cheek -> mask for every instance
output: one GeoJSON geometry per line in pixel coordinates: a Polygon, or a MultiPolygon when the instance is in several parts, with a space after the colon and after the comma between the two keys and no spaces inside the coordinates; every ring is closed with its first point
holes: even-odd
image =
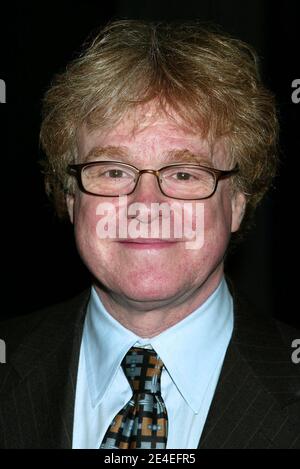
{"type": "Polygon", "coordinates": [[[205,235],[210,237],[214,235],[218,236],[219,233],[230,233],[231,221],[231,208],[230,199],[227,197],[222,197],[218,194],[214,194],[217,196],[201,202],[196,205],[198,206],[193,206],[193,229],[202,229],[205,235]]]}
{"type": "MultiPolygon", "coordinates": [[[[185,243],[185,247],[181,253],[181,264],[184,264],[185,276],[187,280],[193,281],[194,278],[204,278],[211,272],[222,262],[231,234],[231,207],[229,198],[225,198],[216,193],[215,197],[203,201],[193,202],[193,204],[186,205],[185,210],[187,217],[192,219],[192,229],[194,237],[185,243]]],[[[175,259],[171,259],[174,265],[175,259]]],[[[183,271],[179,268],[179,272],[183,271]]]]}
{"type": "Polygon", "coordinates": [[[198,230],[202,230],[201,234],[203,237],[203,256],[206,258],[218,258],[219,256],[223,256],[229,242],[231,234],[231,207],[229,198],[217,196],[220,194],[215,194],[217,197],[206,200],[203,204],[203,223],[198,223],[198,230]]]}
{"type": "Polygon", "coordinates": [[[171,225],[174,226],[174,231],[177,233],[182,233],[182,237],[185,239],[202,238],[203,241],[223,235],[226,233],[230,233],[231,219],[231,207],[229,201],[223,202],[220,197],[213,199],[209,199],[202,201],[187,202],[183,204],[178,204],[178,208],[173,205],[173,215],[171,225]]]}
{"type": "MultiPolygon", "coordinates": [[[[100,239],[97,234],[97,224],[99,221],[99,216],[97,213],[97,208],[99,203],[99,199],[94,197],[82,194],[75,199],[75,207],[74,214],[75,212],[74,230],[77,247],[80,254],[83,259],[90,262],[95,255],[99,243],[106,241],[100,239]]],[[[98,249],[98,255],[104,250],[102,249],[98,249]]]]}
{"type": "Polygon", "coordinates": [[[84,237],[85,233],[91,235],[95,228],[96,224],[96,208],[95,204],[89,203],[84,197],[80,197],[75,200],[75,233],[77,237],[84,237]]]}

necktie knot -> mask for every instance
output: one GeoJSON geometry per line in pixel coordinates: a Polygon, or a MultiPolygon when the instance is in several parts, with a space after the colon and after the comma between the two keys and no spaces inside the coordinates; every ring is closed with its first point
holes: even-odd
{"type": "Polygon", "coordinates": [[[158,356],[156,351],[142,348],[132,347],[125,356],[121,364],[124,372],[132,388],[134,393],[143,393],[160,394],[160,381],[163,364],[162,360],[158,356]]]}

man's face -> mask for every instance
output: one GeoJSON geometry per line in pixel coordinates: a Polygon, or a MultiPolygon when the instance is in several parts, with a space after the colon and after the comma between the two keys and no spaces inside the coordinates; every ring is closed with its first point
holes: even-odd
{"type": "MultiPolygon", "coordinates": [[[[198,289],[214,290],[222,275],[224,253],[228,244],[231,232],[238,230],[244,207],[244,197],[240,194],[233,195],[229,180],[221,180],[213,197],[197,202],[202,204],[204,219],[199,230],[203,230],[203,246],[187,250],[186,237],[174,238],[161,242],[146,243],[125,242],[117,238],[112,239],[99,236],[97,225],[101,217],[99,213],[99,204],[109,202],[119,212],[119,197],[102,197],[85,194],[76,189],[74,197],[68,197],[68,207],[71,219],[75,226],[75,236],[79,252],[83,260],[96,279],[109,290],[114,297],[138,304],[143,308],[152,307],[156,305],[180,302],[198,289]]],[[[80,162],[108,159],[120,161],[131,164],[140,169],[158,169],[169,164],[182,162],[180,153],[196,155],[206,166],[215,167],[219,169],[229,169],[222,144],[216,146],[212,156],[208,143],[196,134],[180,126],[165,116],[154,117],[153,113],[141,109],[133,116],[124,118],[119,125],[109,131],[97,130],[89,133],[84,126],[78,134],[78,143],[80,162]]],[[[143,203],[147,213],[151,213],[151,204],[166,203],[170,205],[175,202],[184,210],[184,203],[189,202],[188,209],[193,215],[193,228],[196,224],[195,202],[171,199],[161,194],[156,178],[153,174],[144,173],[141,177],[134,193],[127,196],[127,206],[133,203],[143,203]]],[[[128,223],[134,219],[144,226],[151,223],[150,218],[141,213],[134,215],[128,215],[128,223]]]]}

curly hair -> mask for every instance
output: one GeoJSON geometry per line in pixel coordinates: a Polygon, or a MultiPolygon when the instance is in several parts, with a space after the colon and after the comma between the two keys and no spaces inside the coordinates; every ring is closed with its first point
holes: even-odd
{"type": "Polygon", "coordinates": [[[100,128],[111,128],[118,123],[124,114],[138,106],[156,100],[163,111],[173,110],[187,125],[213,141],[223,137],[232,162],[239,165],[240,171],[233,179],[233,187],[247,195],[247,220],[269,187],[276,172],[277,162],[278,123],[274,98],[261,82],[258,66],[258,58],[252,47],[215,29],[202,26],[199,22],[177,23],[159,23],[131,20],[122,20],[110,23],[85,44],[78,57],[70,63],[64,71],[55,77],[52,85],[45,95],[43,103],[43,119],[40,135],[40,141],[46,155],[46,191],[53,199],[57,212],[61,217],[66,214],[65,196],[74,186],[74,182],[67,172],[67,165],[78,160],[76,140],[77,131],[84,123],[89,129],[100,128]]]}

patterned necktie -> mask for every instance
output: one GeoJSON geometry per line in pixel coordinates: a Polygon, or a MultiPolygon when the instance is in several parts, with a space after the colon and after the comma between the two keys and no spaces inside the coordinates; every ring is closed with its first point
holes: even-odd
{"type": "Polygon", "coordinates": [[[132,347],[125,356],[121,364],[125,374],[133,390],[133,395],[129,402],[124,406],[116,416],[107,431],[100,447],[102,449],[135,449],[139,448],[150,449],[162,449],[166,448],[168,419],[165,405],[161,395],[160,384],[160,380],[163,363],[154,350],[143,349],[132,347]]]}

